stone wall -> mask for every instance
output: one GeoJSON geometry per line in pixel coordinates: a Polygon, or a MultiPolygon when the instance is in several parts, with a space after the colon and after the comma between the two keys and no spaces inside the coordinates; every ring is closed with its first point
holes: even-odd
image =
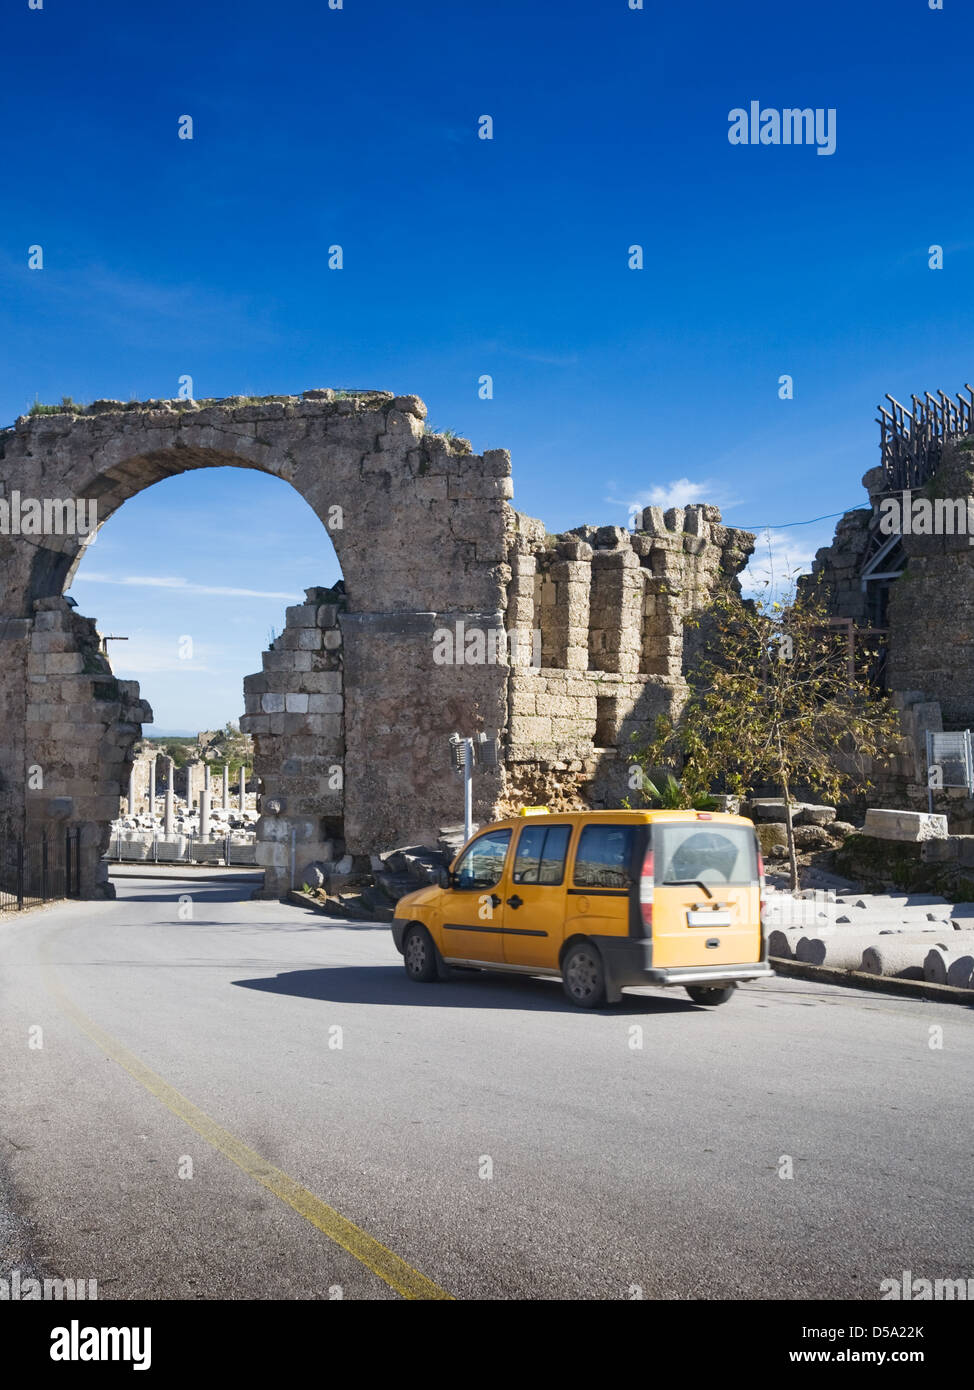
{"type": "Polygon", "coordinates": [[[345,754],[342,635],[338,617],[346,602],[344,594],[322,588],[308,588],[305,604],[287,608],[285,628],[263,655],[263,672],[244,679],[246,713],[240,720],[241,730],[254,738],[254,771],[262,787],[261,814],[257,824],[257,863],[264,867],[266,896],[279,896],[301,882],[301,871],[313,861],[339,859],[345,854],[344,823],[344,770],[345,754]]]}
{"type": "MultiPolygon", "coordinates": [[[[3,497],[72,497],[96,503],[99,525],[129,497],[162,478],[195,468],[230,465],[260,469],[288,481],[313,507],[334,542],[344,579],[335,590],[310,588],[246,685],[242,728],[253,735],[261,796],[258,851],[270,893],[283,892],[310,862],[373,854],[399,844],[435,840],[439,827],[461,819],[463,791],[450,766],[449,736],[498,732],[502,766],[476,775],[474,815],[481,822],[528,799],[554,804],[618,805],[627,794],[632,734],[648,734],[660,713],[675,714],[685,696],[684,668],[694,646],[684,641],[684,620],[705,608],[719,576],[734,578],[753,547],[753,536],[724,527],[716,508],[646,509],[634,535],[618,527],[583,526],[557,537],[511,508],[510,456],[500,449],[474,456],[467,441],[428,433],[422,401],[389,393],[313,391],[299,397],[192,404],[97,402],[83,413],[23,418],[0,436],[3,497]]],[[[52,816],[51,795],[70,797],[72,818],[85,826],[85,886],[94,892],[100,849],[127,790],[131,751],[147,713],[134,683],[114,680],[91,621],[74,614],[62,596],[85,548],[76,534],[20,534],[0,537],[5,663],[0,670],[0,706],[10,730],[0,753],[0,812],[11,825],[52,816]],[[24,769],[43,766],[47,799],[28,800],[24,769]]],[[[202,763],[179,779],[190,803],[198,798],[202,763]]]]}
{"type": "Polygon", "coordinates": [[[512,581],[507,625],[518,634],[517,651],[530,651],[530,631],[540,632],[540,668],[511,670],[504,791],[497,809],[513,810],[528,800],[563,809],[573,806],[612,807],[630,795],[633,738],[645,738],[662,714],[676,717],[686,697],[685,670],[698,646],[684,641],[686,618],[704,612],[719,578],[734,581],[753,549],[754,536],[722,525],[718,508],[700,505],[668,510],[647,507],[634,534],[618,527],[582,526],[561,536],[547,536],[541,522],[512,512],[509,541],[512,581]]]}
{"type": "Polygon", "coordinates": [[[133,746],[140,736],[142,723],[153,718],[149,706],[140,699],[137,682],[116,680],[100,650],[100,641],[93,622],[77,614],[62,597],[35,600],[35,615],[28,634],[26,673],[27,697],[24,727],[26,758],[21,785],[25,788],[23,808],[26,832],[31,837],[60,822],[81,827],[81,890],[83,895],[108,894],[107,871],[100,859],[108,847],[111,821],[118,815],[121,789],[127,793],[133,746]]]}
{"type": "MultiPolygon", "coordinates": [[[[509,454],[499,449],[475,456],[467,441],[428,432],[425,406],[416,396],[318,390],[299,396],[217,402],[96,402],[84,412],[25,417],[0,434],[0,498],[79,499],[96,505],[100,525],[128,498],[166,477],[197,468],[231,465],[258,469],[286,480],[307,500],[329,532],[342,568],[347,602],[338,628],[321,628],[322,636],[341,637],[340,667],[351,683],[344,715],[343,828],[349,851],[363,856],[414,837],[419,816],[424,834],[457,819],[460,803],[449,760],[449,734],[470,734],[506,723],[506,669],[502,664],[436,664],[434,648],[437,630],[459,624],[504,628],[509,578],[505,541],[511,491],[509,454]]],[[[116,694],[99,705],[97,722],[72,649],[30,654],[40,612],[69,612],[62,596],[85,550],[82,535],[28,530],[0,536],[3,662],[0,668],[0,712],[8,723],[0,752],[0,818],[19,830],[27,812],[26,766],[39,762],[54,782],[72,782],[79,797],[72,811],[85,825],[85,884],[94,885],[98,851],[128,789],[128,753],[139,734],[137,686],[114,680],[103,657],[100,672],[116,694]],[[27,718],[41,654],[52,696],[48,718],[27,718]],[[96,735],[97,767],[78,760],[78,776],[68,776],[68,761],[83,759],[77,745],[96,735]]],[[[317,650],[300,646],[302,624],[294,622],[295,648],[276,645],[264,676],[283,675],[258,694],[285,697],[283,711],[253,710],[254,717],[284,715],[283,734],[266,730],[262,779],[279,785],[278,843],[307,834],[309,798],[297,788],[339,741],[340,714],[310,709],[310,698],[337,692],[306,688],[317,650]],[[309,697],[309,710],[287,709],[287,695],[309,697]]],[[[338,803],[331,797],[313,807],[315,819],[327,826],[338,803]]],[[[482,783],[477,814],[486,815],[496,796],[482,783]]],[[[36,818],[46,802],[31,805],[36,818]]]]}
{"type": "MultiPolygon", "coordinates": [[[[812,581],[822,584],[832,614],[852,620],[856,628],[884,630],[869,642],[884,641],[887,652],[885,684],[901,714],[902,739],[890,767],[875,770],[871,802],[926,811],[928,807],[925,731],[974,728],[974,547],[967,532],[925,535],[900,532],[890,556],[872,566],[874,573],[900,569],[898,578],[874,580],[868,573],[870,561],[890,539],[879,526],[883,499],[896,498],[902,506],[903,493],[890,493],[884,469],[872,468],[862,477],[869,505],[842,516],[831,545],[816,552],[812,581]]],[[[910,499],[974,499],[974,440],[957,439],[948,443],[933,478],[925,487],[910,493],[910,499]]],[[[960,788],[934,792],[934,810],[949,815],[951,827],[958,832],[974,826],[974,801],[960,788]]]]}
{"type": "MultiPolygon", "coordinates": [[[[812,574],[824,585],[832,612],[863,627],[877,622],[888,631],[887,686],[891,692],[922,691],[941,706],[945,728],[956,729],[974,726],[974,547],[969,534],[900,534],[897,542],[906,566],[896,580],[873,580],[863,569],[885,537],[878,527],[883,498],[902,498],[903,494],[888,492],[884,470],[874,467],[862,477],[869,496],[868,507],[846,514],[838,523],[832,545],[817,551],[812,574]],[[876,603],[876,592],[886,589],[884,603],[876,603]]],[[[909,494],[911,499],[974,499],[974,440],[955,440],[946,446],[941,463],[929,484],[909,494]]]]}
{"type": "MultiPolygon", "coordinates": [[[[888,683],[893,691],[921,689],[941,706],[946,729],[974,727],[974,547],[968,534],[910,535],[901,537],[908,564],[904,574],[891,586],[889,602],[890,649],[888,683]]],[[[974,498],[974,466],[969,441],[960,441],[949,447],[928,491],[935,498],[974,498]]]]}

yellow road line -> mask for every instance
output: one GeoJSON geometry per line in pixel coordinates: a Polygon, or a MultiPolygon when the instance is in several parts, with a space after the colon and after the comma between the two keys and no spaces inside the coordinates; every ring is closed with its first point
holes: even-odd
{"type": "Polygon", "coordinates": [[[415,1300],[450,1300],[454,1297],[282,1171],[267,1162],[259,1154],[213,1120],[88,1017],[67,996],[55,976],[49,959],[43,960],[46,986],[66,1015],[98,1047],[207,1142],[249,1176],[261,1184],[405,1298],[415,1300]]]}

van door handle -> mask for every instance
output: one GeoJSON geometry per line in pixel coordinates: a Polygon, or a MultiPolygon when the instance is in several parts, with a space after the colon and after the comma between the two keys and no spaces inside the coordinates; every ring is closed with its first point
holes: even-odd
{"type": "Polygon", "coordinates": [[[519,896],[515,894],[507,899],[507,905],[515,909],[522,905],[523,901],[519,896]]]}

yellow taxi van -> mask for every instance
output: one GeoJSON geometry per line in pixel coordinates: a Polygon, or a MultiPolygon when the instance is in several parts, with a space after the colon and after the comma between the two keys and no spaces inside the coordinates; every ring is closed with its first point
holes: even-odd
{"type": "Polygon", "coordinates": [[[438,882],[406,895],[398,902],[391,932],[410,979],[423,983],[448,978],[450,967],[475,968],[560,977],[568,999],[578,1007],[593,1008],[619,1001],[623,987],[647,984],[684,987],[696,1005],[718,1005],[729,1000],[738,982],[772,976],[762,922],[763,866],[753,822],[728,813],[681,810],[590,811],[563,814],[527,807],[521,814],[484,827],[465,844],[438,882]]]}

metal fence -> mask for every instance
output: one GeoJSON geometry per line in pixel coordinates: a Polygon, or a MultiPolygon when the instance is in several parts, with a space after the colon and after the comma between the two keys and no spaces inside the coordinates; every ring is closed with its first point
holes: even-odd
{"type": "Polygon", "coordinates": [[[947,441],[974,433],[974,386],[965,384],[970,400],[959,394],[953,399],[939,389],[935,395],[925,391],[923,398],[911,395],[911,410],[887,393],[890,409],[880,406],[877,422],[881,425],[881,458],[891,492],[922,487],[938,468],[947,441]]]}
{"type": "Polygon", "coordinates": [[[0,837],[0,910],[21,909],[49,901],[80,895],[80,828],[50,831],[25,837],[6,835],[0,837]]]}
{"type": "Polygon", "coordinates": [[[256,866],[255,840],[244,842],[236,841],[229,835],[201,837],[192,833],[170,837],[160,833],[153,834],[151,841],[146,837],[127,839],[117,832],[110,842],[108,857],[117,863],[198,863],[219,861],[227,865],[256,866]]]}

